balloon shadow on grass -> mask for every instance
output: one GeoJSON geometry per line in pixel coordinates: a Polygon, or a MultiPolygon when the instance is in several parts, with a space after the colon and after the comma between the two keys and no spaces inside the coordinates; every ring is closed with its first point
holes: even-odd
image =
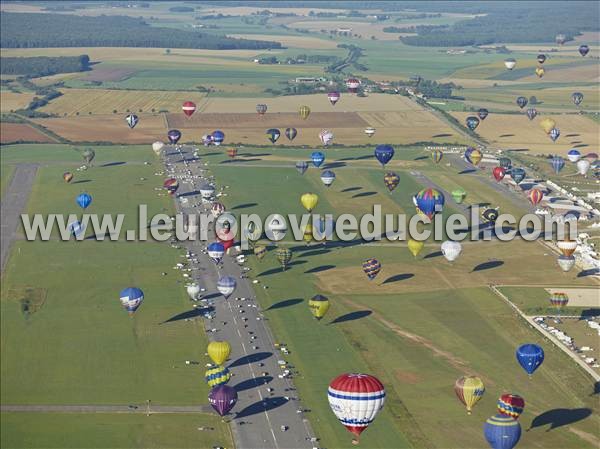
{"type": "Polygon", "coordinates": [[[290,267],[298,265],[307,263],[307,261],[301,260],[297,260],[299,261],[290,262],[292,263],[288,264],[286,270],[283,270],[283,267],[279,267],[268,270],[265,271],[257,275],[257,277],[263,276],[267,276],[289,270],[290,267]]]}
{"type": "Polygon", "coordinates": [[[80,180],[72,182],[71,184],[78,184],[92,182],[90,179],[82,179],[84,180],[80,180]]]}
{"type": "Polygon", "coordinates": [[[200,194],[200,192],[196,190],[188,192],[178,194],[177,197],[185,197],[192,196],[200,194]]]}
{"type": "Polygon", "coordinates": [[[424,256],[423,258],[426,259],[435,258],[443,255],[444,254],[440,251],[436,251],[431,253],[430,253],[424,256]]]}
{"type": "Polygon", "coordinates": [[[477,171],[476,169],[465,169],[457,173],[460,175],[473,173],[477,171]]]}
{"type": "Polygon", "coordinates": [[[395,275],[389,277],[382,282],[382,284],[387,284],[397,282],[404,280],[409,279],[415,276],[413,273],[404,273],[395,275]]]}
{"type": "Polygon", "coordinates": [[[538,427],[549,425],[551,426],[546,430],[548,432],[554,429],[580,421],[585,419],[592,414],[592,410],[588,408],[582,408],[572,409],[560,408],[547,411],[535,417],[532,421],[528,430],[538,427]]]}
{"type": "Polygon", "coordinates": [[[331,163],[325,164],[323,167],[323,169],[331,169],[335,168],[344,167],[347,165],[345,162],[333,162],[331,163]]]}
{"type": "Polygon", "coordinates": [[[334,265],[320,265],[322,266],[318,266],[305,271],[304,273],[306,274],[317,273],[330,270],[336,268],[336,266],[334,265]]]}
{"type": "Polygon", "coordinates": [[[261,401],[253,403],[242,410],[236,414],[235,419],[243,418],[277,408],[283,405],[289,401],[283,397],[269,397],[261,401]]]}
{"type": "Polygon", "coordinates": [[[328,325],[335,324],[345,322],[352,321],[364,318],[372,314],[372,311],[368,310],[362,310],[358,311],[354,311],[338,317],[331,321],[328,325]]]}
{"type": "Polygon", "coordinates": [[[344,193],[349,192],[360,190],[363,188],[360,186],[352,186],[354,187],[349,187],[341,190],[340,192],[344,193]]]}
{"type": "Polygon", "coordinates": [[[359,198],[376,195],[377,192],[371,191],[367,191],[369,192],[363,192],[352,195],[352,198],[359,198]]]}
{"type": "Polygon", "coordinates": [[[238,392],[243,391],[251,389],[270,383],[274,378],[270,376],[261,376],[254,378],[245,380],[232,387],[238,392]]]}
{"type": "Polygon", "coordinates": [[[303,298],[291,298],[293,299],[289,299],[283,300],[273,304],[266,309],[264,310],[266,311],[270,310],[279,309],[292,306],[300,303],[303,302],[303,298]]]}
{"type": "Polygon", "coordinates": [[[596,268],[590,268],[592,269],[587,269],[580,271],[577,275],[578,278],[583,277],[598,275],[600,275],[600,269],[596,268]]]}
{"type": "Polygon", "coordinates": [[[421,160],[425,160],[429,158],[426,156],[418,156],[413,159],[414,160],[416,161],[421,160]]]}
{"type": "Polygon", "coordinates": [[[500,266],[504,265],[504,261],[499,260],[496,260],[492,261],[488,261],[477,265],[473,268],[472,272],[484,271],[485,270],[496,268],[500,266]]]}
{"type": "Polygon", "coordinates": [[[232,362],[227,368],[232,368],[234,367],[247,365],[247,364],[259,362],[268,358],[274,354],[271,352],[258,352],[256,353],[250,354],[239,358],[232,362]]]}
{"type": "Polygon", "coordinates": [[[302,257],[306,257],[317,256],[327,254],[331,251],[327,249],[322,249],[320,250],[315,250],[306,252],[302,254],[302,257]]]}
{"type": "Polygon", "coordinates": [[[99,166],[102,167],[108,167],[124,165],[127,163],[124,161],[117,161],[115,162],[111,162],[105,163],[99,166]]]}
{"type": "Polygon", "coordinates": [[[164,321],[159,324],[164,324],[188,319],[192,319],[200,317],[207,313],[214,311],[214,307],[208,307],[196,308],[176,315],[164,321]]]}
{"type": "Polygon", "coordinates": [[[232,210],[243,209],[253,207],[258,205],[258,203],[244,203],[235,206],[230,209],[232,210]]]}

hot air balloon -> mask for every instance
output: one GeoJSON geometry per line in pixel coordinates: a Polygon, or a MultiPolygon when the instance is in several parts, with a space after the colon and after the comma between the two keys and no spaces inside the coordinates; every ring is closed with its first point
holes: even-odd
{"type": "Polygon", "coordinates": [[[479,164],[483,157],[483,153],[478,149],[474,148],[471,148],[471,151],[466,151],[465,154],[465,159],[470,163],[475,166],[479,165],[479,164]]]}
{"type": "Polygon", "coordinates": [[[574,256],[570,256],[560,255],[557,259],[557,263],[562,270],[562,271],[567,272],[569,271],[575,266],[576,260],[574,256]]]}
{"type": "Polygon", "coordinates": [[[129,287],[124,289],[120,293],[120,301],[122,305],[127,311],[131,315],[139,308],[144,299],[144,295],[142,290],[136,287],[129,287]]]}
{"type": "Polygon", "coordinates": [[[376,129],[372,127],[367,127],[366,129],[365,127],[364,133],[370,138],[376,133],[376,129]]]}
{"type": "Polygon", "coordinates": [[[212,140],[215,145],[219,146],[224,140],[225,134],[220,130],[216,130],[211,134],[212,136],[212,140]]]}
{"type": "Polygon", "coordinates": [[[387,144],[380,144],[382,145],[377,145],[374,151],[375,158],[379,161],[383,168],[393,157],[394,155],[394,149],[391,145],[387,144]]]}
{"type": "Polygon", "coordinates": [[[85,210],[91,203],[92,202],[92,198],[89,194],[84,192],[84,193],[79,194],[76,198],[76,202],[81,208],[85,210]]]}
{"type": "Polygon", "coordinates": [[[554,128],[550,131],[549,135],[552,141],[555,142],[559,138],[560,134],[560,130],[558,128],[554,128]]]}
{"type": "Polygon", "coordinates": [[[269,222],[265,224],[266,231],[268,237],[270,233],[274,240],[281,240],[285,235],[287,231],[287,225],[285,219],[282,215],[278,214],[274,214],[269,222]]]}
{"type": "Polygon", "coordinates": [[[400,181],[400,178],[396,173],[392,172],[387,172],[384,176],[384,183],[387,188],[391,192],[397,187],[400,181]]]}
{"type": "Polygon", "coordinates": [[[534,188],[529,191],[528,198],[530,202],[533,206],[535,206],[541,202],[543,198],[544,195],[542,191],[536,188],[534,188]]]}
{"type": "Polygon", "coordinates": [[[338,102],[341,96],[341,95],[339,92],[335,91],[333,92],[329,92],[327,95],[328,98],[331,104],[334,105],[338,102]]]}
{"type": "Polygon", "coordinates": [[[127,124],[128,125],[130,129],[132,129],[136,126],[139,121],[139,117],[137,115],[133,114],[128,114],[125,119],[127,124]]]}
{"type": "Polygon", "coordinates": [[[472,131],[474,131],[479,125],[480,121],[478,117],[474,116],[468,116],[466,119],[466,124],[468,128],[472,131]]]}
{"type": "Polygon", "coordinates": [[[356,436],[357,442],[362,432],[372,423],[384,404],[386,395],[384,386],[378,379],[373,376],[366,374],[347,373],[336,377],[330,384],[328,390],[328,398],[330,406],[333,412],[340,421],[350,432],[356,436]]]}
{"type": "Polygon", "coordinates": [[[225,248],[223,244],[219,242],[213,242],[208,245],[207,249],[208,255],[215,263],[215,264],[219,264],[221,261],[225,252],[225,248]]]}
{"type": "Polygon", "coordinates": [[[568,160],[573,163],[575,163],[579,161],[581,157],[581,153],[577,150],[576,149],[572,149],[568,151],[567,156],[568,160]]]}
{"type": "Polygon", "coordinates": [[[259,115],[264,115],[267,111],[268,108],[266,104],[257,104],[256,106],[256,110],[259,115]]]}
{"type": "Polygon", "coordinates": [[[473,376],[464,376],[456,380],[454,387],[455,393],[459,400],[466,406],[467,412],[470,415],[474,406],[482,397],[485,391],[485,388],[483,382],[479,377],[473,376]]]}
{"type": "Polygon", "coordinates": [[[310,299],[308,305],[311,312],[314,317],[318,320],[322,319],[329,309],[330,305],[329,301],[327,297],[319,294],[317,294],[310,299]]]}
{"type": "Polygon", "coordinates": [[[494,223],[497,219],[499,215],[498,209],[494,208],[487,208],[489,209],[485,209],[482,213],[482,216],[486,222],[494,223]]]}
{"type": "Polygon", "coordinates": [[[579,174],[587,177],[587,173],[591,166],[591,164],[588,160],[584,159],[580,159],[576,164],[577,169],[579,174]]]}
{"type": "Polygon", "coordinates": [[[70,183],[73,178],[73,174],[70,172],[67,172],[63,173],[63,180],[68,183],[70,183]]]}
{"type": "Polygon", "coordinates": [[[284,270],[286,269],[292,257],[292,253],[290,249],[286,248],[277,248],[276,252],[275,252],[277,259],[284,270]]]}
{"type": "Polygon", "coordinates": [[[541,64],[543,64],[546,60],[546,56],[543,54],[538,54],[537,57],[537,62],[541,64]]]}
{"type": "Polygon", "coordinates": [[[304,105],[299,108],[299,114],[302,119],[305,120],[307,119],[311,112],[310,108],[308,106],[304,105]]]}
{"type": "Polygon", "coordinates": [[[562,157],[558,156],[554,156],[551,160],[550,162],[553,169],[556,174],[558,175],[565,165],[565,161],[562,157]]]}
{"type": "Polygon", "coordinates": [[[305,161],[299,161],[297,162],[296,162],[295,166],[299,173],[302,175],[305,173],[308,168],[308,163],[305,161]]]}
{"type": "Polygon", "coordinates": [[[331,144],[334,138],[334,135],[332,131],[325,129],[319,133],[319,138],[323,145],[327,146],[331,144]]]}
{"type": "Polygon", "coordinates": [[[529,119],[532,120],[537,116],[537,110],[534,108],[531,108],[527,109],[526,113],[529,119]]]}
{"type": "Polygon", "coordinates": [[[187,285],[186,290],[190,299],[195,300],[197,299],[198,295],[201,291],[201,289],[199,285],[195,283],[194,283],[187,285]]]}
{"type": "Polygon", "coordinates": [[[536,67],[535,72],[535,74],[539,77],[537,78],[541,78],[543,77],[545,73],[545,69],[542,67],[536,67]]]}
{"type": "Polygon", "coordinates": [[[80,221],[76,220],[77,221],[70,222],[67,226],[68,231],[69,230],[70,234],[74,236],[76,238],[80,235],[85,231],[85,227],[83,225],[80,221]]]}
{"type": "Polygon", "coordinates": [[[257,258],[259,261],[263,259],[267,252],[267,248],[264,246],[256,246],[254,249],[254,254],[257,258]]]}
{"type": "Polygon", "coordinates": [[[506,170],[510,169],[512,166],[512,162],[510,158],[505,157],[501,157],[498,159],[500,167],[504,168],[506,170]]]}
{"type": "Polygon", "coordinates": [[[280,130],[275,128],[271,128],[266,131],[266,134],[271,143],[276,143],[280,136],[280,130]]]}
{"type": "Polygon", "coordinates": [[[442,211],[445,201],[443,194],[437,190],[432,188],[428,188],[422,190],[415,195],[416,204],[421,213],[425,215],[430,219],[432,218],[434,214],[442,211]]]}
{"type": "Polygon", "coordinates": [[[190,101],[185,101],[182,105],[182,110],[183,112],[188,118],[192,116],[196,110],[196,105],[194,102],[190,101]]]}
{"type": "Polygon", "coordinates": [[[213,144],[213,136],[210,134],[206,134],[202,136],[202,142],[204,146],[209,146],[213,144]]]}
{"type": "Polygon", "coordinates": [[[326,187],[330,187],[335,180],[336,176],[334,172],[330,170],[326,170],[321,173],[320,179],[326,187]]]}
{"type": "Polygon", "coordinates": [[[441,246],[441,250],[442,254],[449,262],[453,262],[458,258],[462,251],[462,246],[459,242],[447,240],[447,241],[443,242],[441,246]]]}
{"type": "Polygon", "coordinates": [[[571,96],[571,98],[574,104],[578,106],[580,105],[583,100],[584,97],[582,93],[580,92],[574,92],[571,96]]]}
{"type": "Polygon", "coordinates": [[[232,410],[236,403],[238,398],[237,392],[234,388],[224,384],[213,387],[209,393],[208,398],[209,402],[216,412],[221,416],[225,416],[232,410]]]}
{"type": "Polygon", "coordinates": [[[285,133],[285,134],[289,141],[293,141],[297,135],[297,131],[296,128],[286,128],[285,133]]]}
{"type": "Polygon", "coordinates": [[[492,449],[513,449],[517,444],[521,436],[521,427],[519,423],[512,418],[498,414],[488,419],[484,425],[484,435],[488,443],[492,449]]]}
{"type": "Polygon", "coordinates": [[[555,292],[550,295],[550,296],[549,300],[552,306],[556,308],[558,313],[568,304],[569,300],[569,298],[567,294],[562,292],[555,292]]]}
{"type": "Polygon", "coordinates": [[[597,161],[599,157],[597,153],[592,152],[587,154],[584,157],[592,162],[593,162],[597,161]]]}
{"type": "Polygon", "coordinates": [[[303,239],[307,245],[314,239],[313,234],[313,228],[312,224],[308,223],[304,228],[303,235],[303,239]]]}
{"type": "Polygon", "coordinates": [[[558,248],[564,256],[572,256],[576,250],[578,246],[578,242],[568,239],[563,239],[565,240],[560,240],[556,242],[556,244],[558,248]]]}
{"type": "Polygon", "coordinates": [[[513,70],[516,65],[516,60],[513,58],[506,58],[504,62],[505,67],[509,70],[513,70]]]}
{"type": "Polygon", "coordinates": [[[414,257],[417,257],[424,247],[424,242],[411,239],[409,239],[407,245],[409,250],[414,257]]]}
{"type": "Polygon", "coordinates": [[[163,186],[169,193],[170,195],[174,195],[178,189],[179,185],[178,180],[174,178],[169,178],[164,181],[163,186]]]}
{"type": "Polygon", "coordinates": [[[198,189],[200,192],[202,198],[204,199],[208,199],[212,198],[215,192],[215,187],[207,183],[203,183],[198,189]]]}
{"type": "Polygon", "coordinates": [[[325,159],[325,154],[321,152],[313,152],[311,155],[311,160],[313,164],[317,169],[321,166],[325,159]]]}
{"type": "Polygon", "coordinates": [[[180,139],[182,134],[179,130],[175,129],[172,129],[168,131],[167,135],[169,142],[173,145],[177,144],[180,139]]]}
{"type": "Polygon", "coordinates": [[[505,177],[506,171],[503,167],[498,166],[493,169],[492,173],[496,181],[500,182],[505,177]]]}
{"type": "Polygon", "coordinates": [[[217,285],[217,290],[227,299],[232,295],[235,290],[236,286],[236,281],[234,277],[228,276],[223,276],[218,280],[217,285]]]}
{"type": "Polygon", "coordinates": [[[362,267],[369,280],[373,280],[378,274],[381,270],[381,264],[377,259],[371,258],[366,260],[362,263],[362,267]]]}
{"type": "Polygon", "coordinates": [[[211,213],[213,217],[217,218],[222,214],[225,212],[225,207],[222,203],[218,202],[214,202],[211,206],[211,213]]]}
{"type": "Polygon", "coordinates": [[[589,53],[589,46],[585,44],[581,44],[578,50],[581,56],[584,57],[589,53]]]}
{"type": "Polygon", "coordinates": [[[513,180],[517,185],[521,183],[524,180],[526,176],[526,171],[522,168],[513,168],[510,173],[513,180]]]}
{"type": "Polygon", "coordinates": [[[349,92],[352,93],[356,93],[361,84],[360,80],[359,80],[355,78],[349,78],[345,82],[349,92]]]}
{"type": "Polygon", "coordinates": [[[237,157],[238,149],[234,147],[230,147],[232,148],[228,148],[227,153],[228,157],[232,159],[235,159],[236,155],[237,157]]]}
{"type": "Polygon", "coordinates": [[[566,36],[563,34],[557,34],[555,38],[556,43],[560,45],[563,45],[566,41],[566,36]]]}
{"type": "Polygon", "coordinates": [[[316,206],[318,202],[319,196],[313,193],[303,193],[305,194],[301,195],[300,201],[303,207],[310,213],[316,206]]]}
{"type": "Polygon", "coordinates": [[[521,396],[513,394],[502,394],[498,400],[497,405],[498,411],[500,415],[506,416],[516,420],[520,417],[525,407],[525,401],[521,396]]]}
{"type": "Polygon", "coordinates": [[[454,201],[458,204],[459,204],[463,203],[464,199],[465,199],[467,194],[465,190],[461,188],[460,188],[453,190],[451,193],[452,196],[454,201]]]}
{"type": "Polygon", "coordinates": [[[538,344],[524,344],[519,347],[516,352],[516,356],[517,360],[520,365],[527,373],[530,377],[537,368],[543,363],[544,359],[544,351],[538,344]]]}
{"type": "Polygon", "coordinates": [[[95,152],[94,150],[90,148],[86,148],[82,153],[82,157],[86,165],[88,165],[92,162],[95,157],[95,152]]]}
{"type": "Polygon", "coordinates": [[[479,119],[483,121],[489,114],[489,113],[488,109],[484,108],[480,108],[478,111],[478,115],[479,119]]]}
{"type": "Polygon", "coordinates": [[[547,117],[540,121],[540,125],[546,134],[550,134],[551,130],[555,128],[556,124],[556,122],[552,119],[548,117],[547,117]]]}
{"type": "Polygon", "coordinates": [[[522,109],[528,104],[528,102],[527,98],[523,96],[519,96],[516,100],[517,105],[522,109]]]}
{"type": "Polygon", "coordinates": [[[226,341],[213,341],[208,344],[207,348],[207,352],[212,361],[217,365],[221,365],[229,358],[231,351],[231,345],[226,341]]]}
{"type": "Polygon", "coordinates": [[[164,147],[164,145],[162,142],[158,141],[157,141],[152,144],[152,148],[156,155],[160,155],[161,152],[164,147]]]}
{"type": "Polygon", "coordinates": [[[442,160],[443,156],[443,152],[440,150],[436,150],[438,149],[431,151],[431,158],[436,164],[440,162],[442,160]]]}
{"type": "Polygon", "coordinates": [[[225,384],[231,379],[231,374],[227,368],[219,365],[219,366],[213,368],[209,368],[205,373],[205,380],[210,388],[220,385],[225,384]]]}

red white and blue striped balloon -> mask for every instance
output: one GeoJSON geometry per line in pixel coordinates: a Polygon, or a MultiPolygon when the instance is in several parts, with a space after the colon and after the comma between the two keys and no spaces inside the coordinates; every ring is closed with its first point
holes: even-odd
{"type": "Polygon", "coordinates": [[[335,415],[346,428],[358,438],[363,431],[371,424],[384,405],[386,393],[383,384],[375,377],[367,374],[347,373],[335,378],[330,384],[328,390],[328,398],[330,406],[335,415]]]}

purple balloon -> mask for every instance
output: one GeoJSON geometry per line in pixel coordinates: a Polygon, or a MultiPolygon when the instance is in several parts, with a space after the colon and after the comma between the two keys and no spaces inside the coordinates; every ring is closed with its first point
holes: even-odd
{"type": "Polygon", "coordinates": [[[216,386],[209,392],[208,398],[211,405],[220,416],[226,415],[235,405],[238,398],[237,391],[233,387],[223,384],[216,386]]]}

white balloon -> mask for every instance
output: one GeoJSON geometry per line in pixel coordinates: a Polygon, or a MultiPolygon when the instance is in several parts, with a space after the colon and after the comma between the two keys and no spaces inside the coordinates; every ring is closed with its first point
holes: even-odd
{"type": "Polygon", "coordinates": [[[196,299],[197,296],[200,292],[200,287],[198,284],[194,283],[187,286],[187,292],[191,299],[196,299]]]}
{"type": "Polygon", "coordinates": [[[589,161],[585,159],[581,159],[577,162],[576,166],[579,173],[580,174],[585,176],[587,173],[591,165],[589,161]]]}
{"type": "Polygon", "coordinates": [[[446,241],[442,243],[441,248],[442,253],[447,260],[451,262],[455,261],[462,252],[462,246],[459,242],[451,241],[446,241]]]}
{"type": "Polygon", "coordinates": [[[158,155],[159,155],[162,150],[164,146],[163,142],[157,141],[152,144],[152,148],[154,152],[158,155]]]}

